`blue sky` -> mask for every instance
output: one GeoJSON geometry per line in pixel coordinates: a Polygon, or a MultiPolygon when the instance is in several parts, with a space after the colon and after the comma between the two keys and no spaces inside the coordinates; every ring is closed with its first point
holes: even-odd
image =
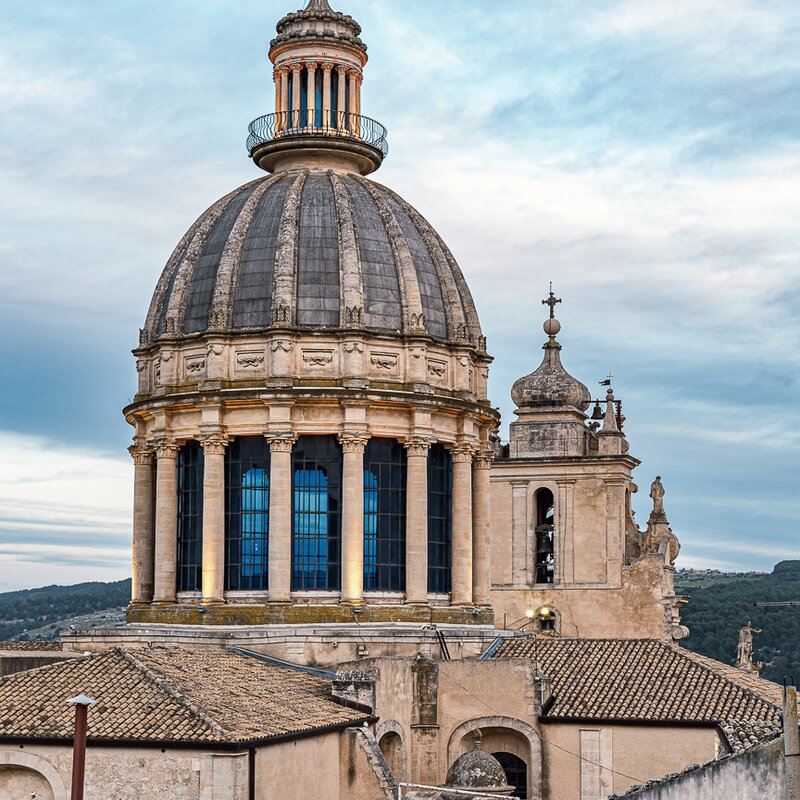
{"type": "MultiPolygon", "coordinates": [[[[494,356],[491,396],[511,420],[510,384],[540,362],[542,306],[550,279],[559,294],[564,364],[590,387],[611,371],[625,410],[632,453],[639,458],[639,519],[646,519],[649,482],[662,474],[669,518],[683,545],[682,565],[765,570],[781,558],[800,558],[800,494],[795,487],[800,448],[793,403],[800,393],[800,302],[800,11],[796,2],[689,0],[588,3],[520,0],[337,0],[334,6],[358,18],[370,48],[362,108],[390,129],[391,154],[376,178],[402,193],[448,241],[470,282],[494,356]]],[[[0,376],[0,589],[127,575],[132,468],[125,450],[131,433],[119,412],[135,391],[133,347],[158,275],[173,246],[201,211],[232,188],[258,175],[243,149],[249,120],[272,109],[273,88],[266,52],[277,18],[297,5],[273,0],[0,2],[0,376]]]]}

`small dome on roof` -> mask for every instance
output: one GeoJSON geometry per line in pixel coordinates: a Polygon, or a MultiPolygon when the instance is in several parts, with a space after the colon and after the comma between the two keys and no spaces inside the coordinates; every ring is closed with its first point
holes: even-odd
{"type": "Polygon", "coordinates": [[[475,746],[473,750],[459,757],[448,770],[446,781],[446,788],[472,790],[485,790],[490,793],[499,794],[506,794],[513,791],[513,787],[509,786],[506,775],[498,760],[488,753],[481,750],[481,738],[480,731],[475,732],[475,746]]]}

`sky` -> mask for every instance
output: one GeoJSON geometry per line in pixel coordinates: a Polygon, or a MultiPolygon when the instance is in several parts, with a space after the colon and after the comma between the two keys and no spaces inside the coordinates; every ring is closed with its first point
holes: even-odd
{"type": "MultiPolygon", "coordinates": [[[[336,0],[333,5],[358,19],[369,47],[362,108],[389,128],[391,153],[375,179],[397,190],[429,220],[449,244],[469,281],[494,356],[489,393],[507,423],[514,417],[509,387],[541,362],[543,299],[552,280],[558,297],[563,363],[593,389],[610,372],[623,407],[640,491],[635,501],[640,525],[646,522],[652,478],[662,475],[668,517],[683,546],[678,566],[730,570],[769,570],[780,559],[800,558],[798,470],[800,446],[794,403],[800,392],[800,7],[795,0],[703,0],[576,2],[566,0],[336,0]]],[[[119,411],[135,393],[134,347],[158,276],[174,245],[201,212],[225,193],[260,174],[245,154],[247,122],[273,110],[274,89],[266,53],[276,20],[299,5],[297,0],[33,0],[0,2],[0,590],[125,577],[129,572],[132,465],[126,451],[132,433],[119,411]]]]}

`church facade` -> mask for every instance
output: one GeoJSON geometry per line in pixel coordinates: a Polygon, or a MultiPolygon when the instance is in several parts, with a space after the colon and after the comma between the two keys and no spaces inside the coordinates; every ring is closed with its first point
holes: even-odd
{"type": "Polygon", "coordinates": [[[511,389],[516,410],[507,444],[498,437],[500,418],[486,390],[492,358],[465,275],[442,239],[414,206],[370,177],[389,154],[386,128],[362,114],[361,87],[368,56],[358,23],[323,0],[309,0],[305,8],[281,19],[271,46],[276,110],[251,122],[247,147],[253,163],[265,173],[212,204],[178,242],[159,279],[135,351],[139,391],[124,413],[134,432],[133,594],[124,627],[62,634],[64,645],[80,656],[0,689],[0,708],[23,687],[38,725],[17,707],[13,731],[0,728],[0,759],[28,770],[11,749],[21,742],[63,774],[66,725],[46,687],[83,681],[77,692],[99,694],[104,714],[89,718],[89,746],[131,748],[142,757],[106,758],[98,775],[113,794],[163,772],[158,754],[182,751],[180,799],[345,798],[441,797],[440,792],[401,784],[485,789],[537,800],[599,800],[733,748],[729,731],[748,725],[772,733],[779,713],[780,687],[680,648],[686,635],[672,578],[679,545],[666,517],[662,479],[649,481],[652,510],[645,529],[637,526],[632,507],[638,461],[630,452],[620,402],[609,383],[598,398],[562,364],[557,294],[543,298],[543,357],[511,389]],[[197,734],[132,724],[152,711],[151,686],[197,722],[197,734]],[[102,672],[105,663],[131,681],[131,694],[112,692],[102,672]],[[247,694],[264,684],[263,712],[248,708],[247,694]],[[184,750],[201,742],[202,754],[187,758],[184,750]],[[309,771],[316,747],[326,755],[309,771]],[[494,784],[471,783],[491,772],[494,784]]]}

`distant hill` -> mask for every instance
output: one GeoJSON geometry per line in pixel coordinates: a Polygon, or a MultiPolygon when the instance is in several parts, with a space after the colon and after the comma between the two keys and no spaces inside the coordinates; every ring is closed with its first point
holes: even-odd
{"type": "Polygon", "coordinates": [[[111,583],[92,582],[68,586],[53,585],[35,589],[0,593],[0,640],[57,639],[59,630],[75,623],[72,618],[82,618],[99,613],[100,618],[107,619],[118,618],[120,610],[129,603],[132,582],[128,579],[111,583]]]}
{"type": "MultiPolygon", "coordinates": [[[[677,570],[675,580],[677,593],[691,596],[691,602],[682,609],[682,621],[690,628],[691,636],[683,643],[686,648],[729,664],[735,663],[739,629],[749,621],[763,632],[754,638],[755,659],[764,662],[763,676],[779,682],[788,674],[800,680],[800,607],[755,608],[753,602],[800,600],[800,561],[784,561],[776,565],[771,573],[726,573],[710,570],[677,570]]],[[[122,621],[122,613],[130,598],[131,583],[130,579],[111,583],[86,583],[70,586],[53,586],[0,594],[0,639],[57,639],[59,631],[73,624],[77,627],[104,626],[122,621]]]]}
{"type": "Polygon", "coordinates": [[[749,621],[763,632],[754,637],[754,660],[764,662],[763,677],[779,682],[788,674],[800,681],[800,606],[763,608],[753,607],[755,602],[800,600],[800,561],[784,561],[777,564],[771,573],[723,573],[714,571],[678,570],[675,577],[676,593],[690,595],[692,599],[682,610],[682,621],[691,631],[690,638],[681,643],[688,649],[732,665],[735,664],[739,630],[749,621]]]}

